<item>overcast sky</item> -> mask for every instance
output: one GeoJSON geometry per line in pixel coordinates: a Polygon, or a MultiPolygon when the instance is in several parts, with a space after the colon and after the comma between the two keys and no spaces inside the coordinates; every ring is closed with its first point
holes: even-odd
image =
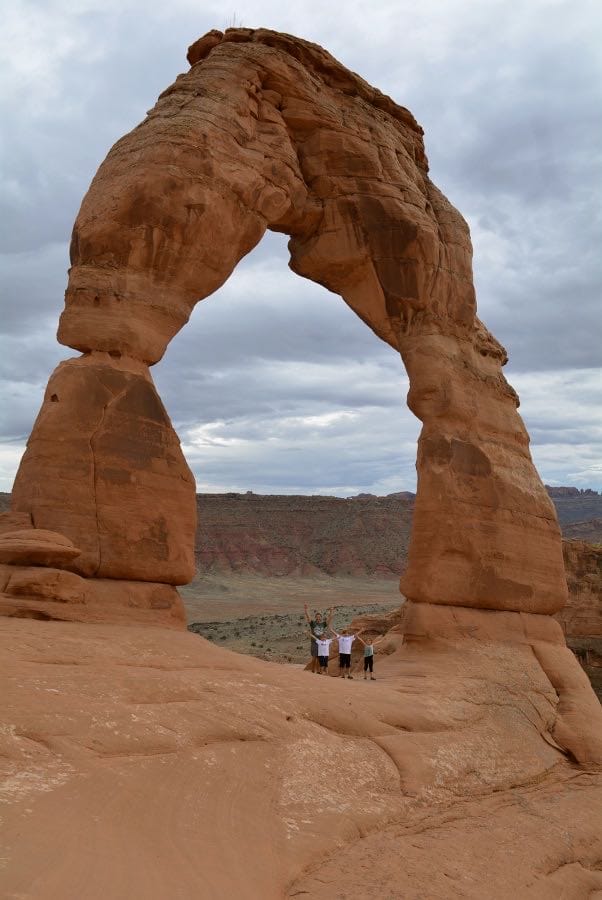
{"type": "MultiPolygon", "coordinates": [[[[52,367],[74,352],[56,344],[55,334],[65,286],[70,231],[84,192],[112,143],[140,121],[160,93],[186,66],[186,47],[209,29],[240,25],[286,31],[321,44],[346,65],[412,111],[423,127],[433,180],[467,218],[472,232],[479,315],[510,353],[506,374],[519,393],[537,467],[546,482],[602,489],[602,211],[602,4],[597,0],[502,0],[382,0],[329,4],[319,0],[261,0],[232,3],[174,0],[160,5],[134,0],[10,0],[3,5],[0,187],[2,309],[0,371],[0,490],[9,490],[52,367]]],[[[360,492],[384,493],[415,489],[415,446],[419,425],[405,405],[407,379],[399,357],[358,320],[339,297],[289,272],[285,236],[268,235],[219,292],[202,302],[153,373],[201,490],[349,494],[360,492]]]]}

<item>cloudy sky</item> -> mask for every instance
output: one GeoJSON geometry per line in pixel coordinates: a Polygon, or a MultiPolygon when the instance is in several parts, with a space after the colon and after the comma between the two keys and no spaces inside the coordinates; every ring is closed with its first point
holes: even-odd
{"type": "MultiPolygon", "coordinates": [[[[526,0],[521,4],[495,0],[347,0],[341,7],[318,0],[238,0],[229,7],[215,0],[173,0],[161,5],[135,0],[10,0],[3,6],[0,189],[1,354],[0,359],[0,490],[9,490],[51,368],[73,352],[56,344],[55,333],[65,285],[70,231],[83,194],[112,143],[141,120],[160,92],[186,69],[186,46],[209,29],[240,25],[286,31],[321,44],[346,65],[411,110],[424,128],[433,179],[465,216],[472,230],[480,316],[510,352],[506,375],[519,392],[537,466],[546,482],[602,489],[602,223],[602,7],[599,0],[526,0]]],[[[400,359],[362,324],[337,296],[289,272],[285,237],[268,235],[219,292],[202,302],[153,373],[201,490],[351,494],[362,491],[384,493],[415,488],[415,445],[419,425],[404,404],[408,384],[400,359]]]]}

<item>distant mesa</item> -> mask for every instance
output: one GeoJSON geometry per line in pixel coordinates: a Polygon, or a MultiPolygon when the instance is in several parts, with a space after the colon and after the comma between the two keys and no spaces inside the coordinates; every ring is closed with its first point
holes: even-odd
{"type": "Polygon", "coordinates": [[[582,489],[571,486],[553,486],[545,485],[548,494],[553,498],[593,497],[598,498],[601,496],[597,491],[589,488],[582,489]]]}

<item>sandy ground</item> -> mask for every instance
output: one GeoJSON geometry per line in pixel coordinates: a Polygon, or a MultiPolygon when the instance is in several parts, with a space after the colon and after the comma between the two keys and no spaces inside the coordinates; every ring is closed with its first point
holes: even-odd
{"type": "Polygon", "coordinates": [[[397,579],[341,578],[265,578],[249,576],[205,576],[180,589],[187,611],[190,629],[224,648],[277,662],[300,664],[307,661],[309,654],[309,640],[303,612],[305,602],[311,614],[315,608],[324,613],[333,606],[333,628],[344,629],[357,614],[385,612],[398,607],[401,601],[397,579]]]}

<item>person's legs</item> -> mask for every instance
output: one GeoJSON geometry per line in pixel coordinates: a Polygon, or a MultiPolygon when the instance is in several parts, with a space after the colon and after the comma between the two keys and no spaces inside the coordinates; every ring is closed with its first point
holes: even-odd
{"type": "Polygon", "coordinates": [[[345,656],[344,665],[346,670],[347,676],[347,678],[352,679],[353,677],[350,672],[351,660],[351,653],[346,653],[345,656]]]}
{"type": "Polygon", "coordinates": [[[311,660],[311,664],[310,671],[313,673],[319,673],[319,664],[317,650],[317,646],[314,640],[310,639],[311,660]]]}
{"type": "Polygon", "coordinates": [[[344,658],[345,654],[339,653],[339,675],[340,677],[344,677],[344,658]]]}
{"type": "Polygon", "coordinates": [[[374,658],[372,655],[369,659],[369,663],[370,675],[371,680],[375,680],[375,678],[373,674],[373,668],[374,658]]]}
{"type": "Polygon", "coordinates": [[[369,657],[364,657],[364,680],[368,679],[367,678],[367,674],[369,662],[369,657]]]}

